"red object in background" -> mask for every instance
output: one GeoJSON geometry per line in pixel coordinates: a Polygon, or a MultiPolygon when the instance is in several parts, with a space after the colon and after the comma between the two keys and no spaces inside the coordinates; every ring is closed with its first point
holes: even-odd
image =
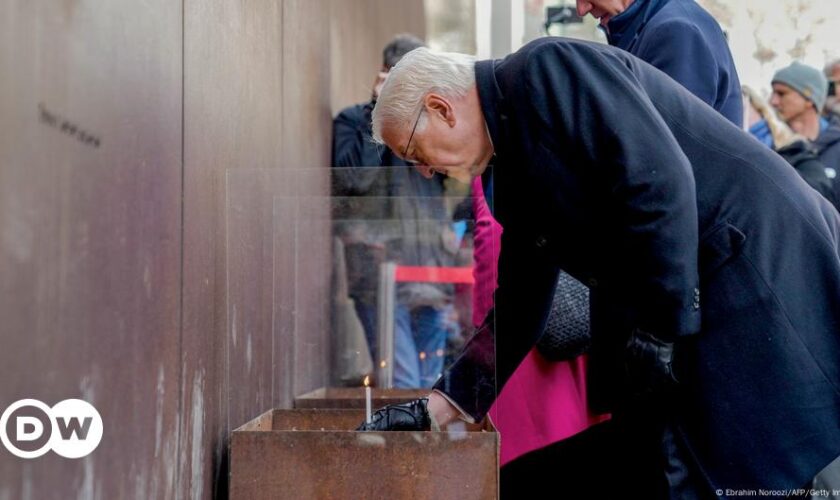
{"type": "Polygon", "coordinates": [[[473,271],[472,267],[423,267],[397,266],[395,272],[395,281],[400,282],[452,283],[469,284],[474,284],[473,271]]]}

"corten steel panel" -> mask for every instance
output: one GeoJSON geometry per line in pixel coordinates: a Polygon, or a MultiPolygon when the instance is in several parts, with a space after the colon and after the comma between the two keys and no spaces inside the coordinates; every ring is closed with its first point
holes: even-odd
{"type": "Polygon", "coordinates": [[[300,218],[304,207],[299,198],[288,196],[289,191],[285,191],[286,196],[273,197],[272,247],[272,322],[274,366],[274,407],[290,408],[295,394],[295,380],[298,368],[297,345],[300,338],[310,338],[314,335],[304,333],[298,334],[298,323],[306,323],[300,319],[303,312],[299,309],[301,286],[308,286],[317,283],[315,276],[299,277],[298,270],[298,259],[310,256],[308,249],[301,248],[297,233],[300,226],[300,218]]]}
{"type": "Polygon", "coordinates": [[[0,4],[0,319],[0,409],[20,398],[37,398],[50,405],[68,397],[91,401],[104,419],[104,436],[99,446],[87,459],[69,460],[52,454],[28,461],[0,450],[0,498],[172,498],[177,474],[181,217],[181,4],[177,2],[12,0],[0,4]]]}
{"type": "Polygon", "coordinates": [[[241,378],[228,401],[232,421],[245,422],[260,412],[253,407],[291,406],[296,379],[307,371],[298,369],[297,351],[313,350],[325,362],[319,362],[318,370],[328,370],[327,360],[326,328],[321,323],[328,319],[325,299],[313,305],[304,302],[311,296],[326,295],[329,283],[324,270],[329,257],[322,249],[305,247],[304,243],[323,233],[329,234],[329,225],[309,226],[299,221],[312,216],[311,209],[323,205],[321,212],[328,213],[323,201],[328,182],[328,169],[238,169],[228,172],[226,187],[226,275],[229,347],[226,365],[232,385],[235,377],[241,378]],[[304,277],[302,269],[316,266],[318,270],[304,277]],[[312,325],[319,325],[316,331],[307,330],[312,325]]]}
{"type": "MultiPolygon", "coordinates": [[[[329,198],[320,197],[304,200],[299,210],[300,222],[296,229],[295,294],[294,367],[292,394],[285,395],[292,396],[325,386],[329,383],[331,354],[330,288],[332,247],[329,198]]],[[[284,278],[290,269],[274,268],[276,288],[290,285],[284,278]]],[[[325,178],[324,186],[328,185],[325,178]]]]}
{"type": "Polygon", "coordinates": [[[331,30],[330,39],[331,46],[332,98],[332,114],[336,116],[344,107],[369,99],[373,82],[381,63],[381,48],[372,17],[377,2],[373,0],[362,0],[352,1],[332,0],[331,30]]]}
{"type": "MultiPolygon", "coordinates": [[[[261,276],[233,300],[257,309],[256,316],[242,316],[238,304],[236,319],[229,315],[228,276],[270,275],[271,261],[260,260],[243,269],[231,269],[227,246],[225,174],[227,169],[258,168],[285,170],[303,167],[325,170],[329,163],[331,133],[330,90],[336,77],[330,75],[330,4],[344,0],[233,1],[184,0],[184,222],[183,371],[179,493],[195,497],[226,493],[227,438],[231,429],[267,408],[268,401],[274,406],[290,406],[297,377],[302,392],[325,384],[326,369],[319,344],[326,340],[326,330],[319,327],[318,318],[326,318],[326,287],[308,297],[295,297],[306,313],[299,331],[309,328],[311,339],[303,338],[303,372],[285,376],[295,366],[286,364],[283,356],[295,358],[295,352],[279,351],[295,339],[266,335],[266,319],[272,310],[263,301],[268,290],[261,276]],[[251,366],[248,370],[247,325],[260,327],[251,333],[251,366]],[[231,335],[233,325],[237,325],[236,346],[231,335]],[[271,367],[266,367],[269,349],[273,353],[271,367]],[[249,293],[257,293],[252,304],[249,293]]],[[[308,266],[328,265],[328,233],[313,234],[311,243],[316,249],[308,266]]],[[[371,36],[376,21],[351,26],[347,46],[371,36]]],[[[264,230],[268,219],[249,221],[264,230]]],[[[322,184],[311,188],[321,194],[328,192],[322,184]]],[[[265,246],[249,248],[262,255],[265,246]]],[[[364,88],[372,77],[366,73],[364,88]]]]}
{"type": "Polygon", "coordinates": [[[227,312],[229,321],[227,330],[228,354],[225,367],[230,386],[230,392],[227,399],[231,426],[240,425],[273,405],[274,361],[272,324],[273,306],[273,195],[276,191],[285,192],[283,182],[288,181],[288,174],[282,169],[246,170],[229,171],[227,186],[226,238],[227,242],[226,259],[227,312]]]}
{"type": "MultiPolygon", "coordinates": [[[[259,399],[248,400],[241,387],[248,384],[248,373],[230,371],[228,362],[233,341],[228,335],[225,240],[225,173],[229,169],[279,166],[282,156],[282,82],[285,69],[282,63],[282,1],[237,0],[221,2],[210,0],[184,0],[184,111],[185,115],[184,148],[184,295],[182,415],[180,494],[194,499],[227,494],[226,450],[229,431],[240,423],[238,414],[261,412],[271,399],[271,394],[260,394],[259,399]],[[233,425],[229,411],[231,400],[235,409],[233,425]]],[[[251,370],[266,370],[259,361],[251,370]]],[[[244,346],[237,338],[236,349],[244,346]]],[[[238,350],[234,357],[246,351],[238,350]]]]}
{"type": "Polygon", "coordinates": [[[373,82],[382,64],[382,49],[396,34],[411,33],[423,39],[426,31],[424,0],[333,0],[331,21],[332,73],[332,112],[334,116],[344,107],[370,99],[373,82]]]}
{"type": "Polygon", "coordinates": [[[294,381],[296,364],[295,355],[295,347],[297,284],[296,264],[298,243],[295,234],[300,208],[299,199],[287,197],[273,197],[273,240],[272,271],[273,275],[272,300],[273,313],[272,318],[274,369],[274,395],[273,406],[277,408],[291,408],[294,395],[294,381]]]}
{"type": "MultiPolygon", "coordinates": [[[[330,23],[328,18],[331,0],[284,0],[283,59],[285,68],[283,86],[283,142],[284,146],[283,167],[322,171],[324,177],[315,177],[326,182],[330,163],[332,119],[330,111],[330,23]]],[[[305,392],[327,384],[329,369],[328,332],[329,318],[328,282],[319,284],[307,282],[305,286],[298,286],[296,313],[295,372],[293,389],[295,393],[305,392]]],[[[328,224],[309,228],[299,235],[301,248],[306,249],[306,258],[298,259],[296,272],[302,280],[324,276],[324,269],[329,269],[332,243],[328,224]]],[[[323,181],[321,195],[327,195],[327,184],[323,181]]],[[[293,270],[274,270],[285,274],[293,270]]]]}
{"type": "Polygon", "coordinates": [[[283,63],[286,70],[283,74],[283,119],[282,138],[284,154],[280,163],[283,168],[328,168],[330,164],[330,141],[332,122],[329,103],[330,95],[330,45],[329,0],[283,0],[283,63]]]}
{"type": "Polygon", "coordinates": [[[496,499],[498,491],[498,435],[494,432],[403,432],[381,433],[352,431],[364,416],[364,411],[338,410],[282,410],[271,413],[271,423],[264,415],[233,433],[231,441],[231,499],[283,498],[321,498],[364,499],[379,498],[496,499]]]}

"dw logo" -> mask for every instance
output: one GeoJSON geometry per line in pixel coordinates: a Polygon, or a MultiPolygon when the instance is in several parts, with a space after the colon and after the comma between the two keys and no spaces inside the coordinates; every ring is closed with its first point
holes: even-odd
{"type": "Polygon", "coordinates": [[[0,418],[0,440],[10,452],[18,457],[29,459],[39,457],[51,449],[58,455],[68,458],[81,458],[91,453],[100,443],[103,432],[103,423],[100,415],[94,407],[85,401],[77,399],[66,399],[56,404],[51,408],[41,401],[33,399],[22,399],[9,406],[0,418]]]}

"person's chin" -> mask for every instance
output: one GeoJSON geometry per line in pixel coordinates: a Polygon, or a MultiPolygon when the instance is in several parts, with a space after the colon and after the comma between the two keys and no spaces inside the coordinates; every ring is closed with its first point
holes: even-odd
{"type": "Polygon", "coordinates": [[[464,166],[465,167],[456,167],[447,169],[446,172],[447,177],[448,177],[462,183],[470,183],[473,177],[472,169],[468,167],[464,166]]]}
{"type": "Polygon", "coordinates": [[[466,172],[457,172],[459,173],[449,175],[449,177],[460,183],[464,184],[468,184],[472,181],[473,177],[470,173],[466,172]]]}

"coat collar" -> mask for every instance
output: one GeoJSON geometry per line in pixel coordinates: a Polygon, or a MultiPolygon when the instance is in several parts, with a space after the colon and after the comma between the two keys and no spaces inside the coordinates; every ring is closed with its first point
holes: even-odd
{"type": "Polygon", "coordinates": [[[476,62],[475,66],[476,82],[480,103],[489,134],[497,157],[504,146],[504,123],[507,119],[505,101],[497,82],[495,72],[497,61],[490,60],[476,62]]]}
{"type": "Polygon", "coordinates": [[[505,146],[504,123],[507,119],[505,101],[496,79],[495,72],[497,61],[491,60],[477,61],[475,66],[476,82],[480,103],[489,135],[493,145],[495,154],[491,162],[482,175],[482,183],[485,189],[485,194],[493,212],[494,186],[493,180],[495,165],[505,146]]]}
{"type": "Polygon", "coordinates": [[[606,32],[609,44],[625,50],[630,50],[637,40],[644,27],[657,12],[669,2],[669,0],[635,0],[626,10],[608,22],[606,32]]]}

